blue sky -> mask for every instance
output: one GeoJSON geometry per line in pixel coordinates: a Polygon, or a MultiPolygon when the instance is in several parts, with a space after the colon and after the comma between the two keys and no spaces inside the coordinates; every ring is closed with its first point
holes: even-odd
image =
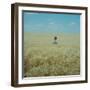
{"type": "Polygon", "coordinates": [[[24,17],[24,32],[44,32],[53,33],[57,32],[57,33],[61,32],[66,33],[79,33],[80,31],[80,15],[78,14],[58,14],[52,13],[54,14],[46,13],[39,13],[33,12],[35,13],[30,12],[26,12],[26,11],[23,13],[24,17]]]}

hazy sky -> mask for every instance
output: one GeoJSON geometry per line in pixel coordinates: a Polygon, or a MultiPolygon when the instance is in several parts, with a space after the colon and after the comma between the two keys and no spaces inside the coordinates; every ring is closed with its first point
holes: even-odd
{"type": "Polygon", "coordinates": [[[49,32],[53,33],[55,32],[59,33],[57,32],[70,33],[79,33],[80,31],[80,15],[78,14],[58,14],[52,13],[54,14],[46,13],[37,13],[27,12],[23,12],[24,18],[24,32],[49,32]]]}

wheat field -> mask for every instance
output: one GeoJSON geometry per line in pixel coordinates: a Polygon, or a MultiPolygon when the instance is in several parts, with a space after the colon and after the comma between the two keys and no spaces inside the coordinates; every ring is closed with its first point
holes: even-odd
{"type": "Polygon", "coordinates": [[[70,33],[72,34],[58,33],[57,35],[58,39],[57,40],[57,44],[54,44],[54,39],[53,39],[55,35],[53,34],[55,33],[36,33],[24,32],[24,77],[30,77],[53,76],[71,75],[79,75],[80,73],[80,35],[78,34],[74,34],[70,33]]]}

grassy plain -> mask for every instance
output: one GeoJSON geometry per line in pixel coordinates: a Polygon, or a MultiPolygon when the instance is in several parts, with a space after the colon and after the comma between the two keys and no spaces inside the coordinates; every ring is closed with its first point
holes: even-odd
{"type": "Polygon", "coordinates": [[[24,32],[24,76],[27,77],[31,77],[48,76],[53,76],[70,75],[79,75],[80,73],[80,35],[78,34],[67,34],[63,33],[57,34],[58,39],[57,40],[57,44],[52,43],[54,42],[54,36],[56,36],[52,33],[30,33],[24,32]]]}

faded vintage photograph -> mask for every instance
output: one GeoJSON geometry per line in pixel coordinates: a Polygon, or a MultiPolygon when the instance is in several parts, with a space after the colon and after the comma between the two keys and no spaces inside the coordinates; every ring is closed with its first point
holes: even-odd
{"type": "Polygon", "coordinates": [[[39,12],[23,11],[23,58],[24,56],[23,63],[24,67],[23,71],[24,77],[40,77],[53,76],[57,76],[74,75],[80,75],[80,14],[62,13],[53,13],[39,12]]]}

